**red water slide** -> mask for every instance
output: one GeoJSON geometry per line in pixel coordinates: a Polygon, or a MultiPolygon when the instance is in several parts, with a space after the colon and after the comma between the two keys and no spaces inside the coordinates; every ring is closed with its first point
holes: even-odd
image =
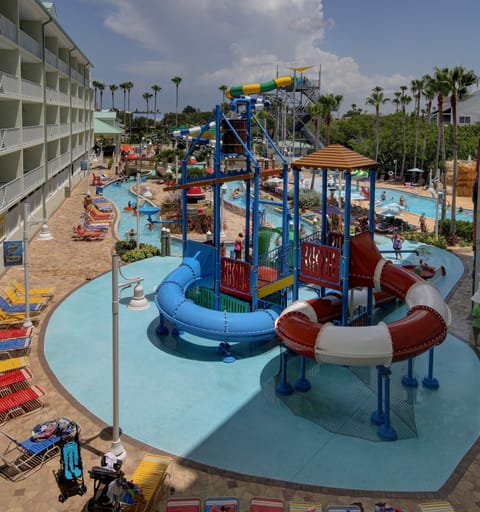
{"type": "Polygon", "coordinates": [[[451,320],[450,311],[436,287],[409,271],[384,259],[380,254],[369,233],[366,232],[351,238],[351,250],[349,280],[349,288],[366,287],[378,290],[374,295],[381,296],[378,292],[393,296],[405,302],[409,308],[405,317],[387,324],[383,322],[375,325],[362,327],[349,327],[332,325],[331,321],[339,317],[341,310],[341,298],[334,295],[307,301],[298,301],[285,309],[276,321],[276,332],[287,346],[296,352],[321,362],[355,366],[378,365],[386,365],[415,356],[444,341],[451,320]]]}

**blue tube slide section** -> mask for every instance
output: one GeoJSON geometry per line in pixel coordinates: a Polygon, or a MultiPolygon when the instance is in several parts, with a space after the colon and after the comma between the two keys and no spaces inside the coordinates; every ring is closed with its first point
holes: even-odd
{"type": "Polygon", "coordinates": [[[165,277],[157,289],[155,300],[161,314],[181,331],[185,331],[198,336],[218,341],[233,342],[249,342],[270,341],[275,335],[275,321],[279,316],[274,310],[263,310],[247,313],[233,313],[208,309],[195,304],[185,296],[188,288],[193,285],[211,285],[213,278],[215,251],[211,246],[188,240],[187,247],[181,265],[165,277]]]}

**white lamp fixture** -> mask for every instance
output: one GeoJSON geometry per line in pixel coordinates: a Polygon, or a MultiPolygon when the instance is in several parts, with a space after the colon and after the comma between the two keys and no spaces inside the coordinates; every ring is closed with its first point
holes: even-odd
{"type": "Polygon", "coordinates": [[[121,273],[118,254],[114,252],[112,254],[112,364],[113,386],[113,409],[112,442],[110,452],[123,461],[126,459],[126,451],[122,445],[120,438],[119,415],[119,309],[120,291],[135,284],[134,292],[134,296],[127,307],[134,310],[142,310],[148,308],[149,304],[144,295],[144,290],[142,285],[143,277],[127,278],[121,273]],[[126,280],[122,283],[119,283],[119,275],[126,280]]]}
{"type": "Polygon", "coordinates": [[[24,223],[23,232],[23,246],[24,268],[25,307],[25,319],[23,325],[26,328],[32,327],[32,323],[30,313],[30,295],[29,272],[29,253],[28,249],[29,241],[29,229],[31,225],[35,225],[42,224],[38,240],[47,241],[53,239],[53,237],[49,231],[46,219],[38,220],[29,220],[30,212],[30,207],[29,203],[25,202],[23,204],[23,219],[24,223]]]}

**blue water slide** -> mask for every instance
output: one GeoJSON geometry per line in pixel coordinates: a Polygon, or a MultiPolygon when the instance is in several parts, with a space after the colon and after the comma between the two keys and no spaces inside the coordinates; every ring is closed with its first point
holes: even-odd
{"type": "Polygon", "coordinates": [[[181,331],[185,331],[198,336],[213,340],[229,342],[255,342],[272,340],[275,335],[274,323],[279,314],[272,310],[260,310],[248,313],[233,313],[208,309],[197,305],[192,301],[186,298],[186,291],[193,285],[212,285],[215,253],[214,248],[208,245],[189,241],[181,265],[165,277],[157,289],[155,300],[161,314],[181,331]]]}

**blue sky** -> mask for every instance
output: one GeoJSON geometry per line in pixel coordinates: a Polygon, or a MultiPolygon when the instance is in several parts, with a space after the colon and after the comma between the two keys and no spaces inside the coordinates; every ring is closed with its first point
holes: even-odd
{"type": "MultiPolygon", "coordinates": [[[[179,111],[187,105],[210,111],[223,98],[218,86],[262,82],[280,75],[291,74],[287,66],[314,65],[306,76],[318,79],[320,66],[322,93],[343,94],[341,112],[349,109],[352,103],[363,109],[373,87],[380,85],[390,97],[401,85],[410,86],[411,80],[433,72],[434,67],[462,65],[480,74],[477,39],[480,4],[479,0],[404,0],[400,2],[392,0],[126,0],[55,0],[58,21],[93,64],[92,78],[106,84],[102,108],[111,108],[111,93],[107,85],[130,81],[134,83],[131,99],[132,109],[145,110],[146,104],[141,95],[155,84],[163,88],[157,96],[157,107],[162,113],[175,111],[175,86],[170,79],[175,76],[183,77],[179,89],[179,111]]],[[[120,90],[115,93],[115,106],[123,109],[123,94],[120,90]]],[[[148,105],[153,109],[153,98],[148,105]]]]}

